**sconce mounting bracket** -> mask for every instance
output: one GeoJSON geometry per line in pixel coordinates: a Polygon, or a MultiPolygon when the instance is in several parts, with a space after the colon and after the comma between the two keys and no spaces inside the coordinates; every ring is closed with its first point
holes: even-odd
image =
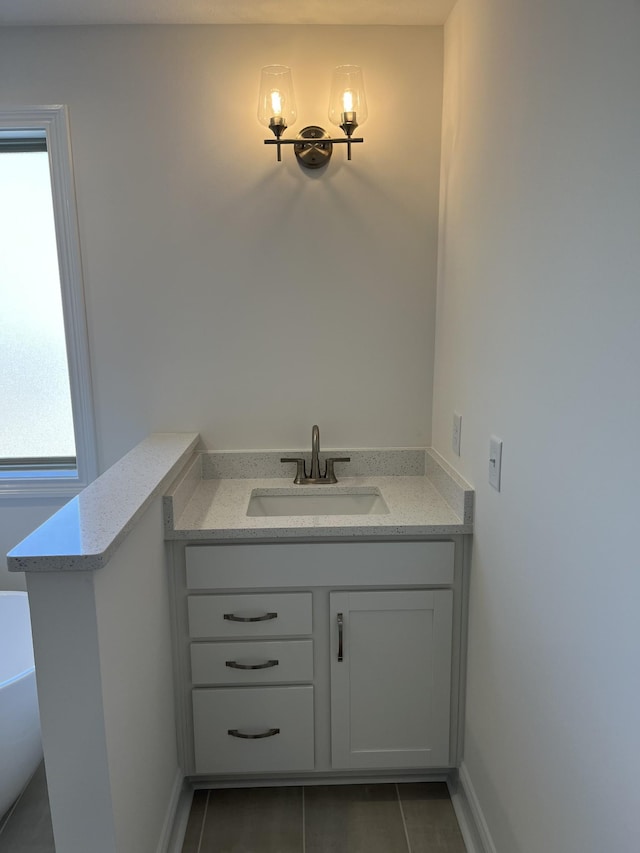
{"type": "Polygon", "coordinates": [[[327,132],[321,127],[312,125],[306,127],[301,130],[294,144],[294,153],[301,166],[308,169],[317,169],[326,166],[330,161],[333,150],[333,145],[327,132]]]}
{"type": "Polygon", "coordinates": [[[363,137],[355,138],[351,136],[341,137],[330,137],[324,129],[318,126],[308,126],[303,129],[297,138],[285,138],[281,136],[282,131],[277,132],[272,126],[276,138],[264,140],[264,144],[277,146],[277,161],[281,162],[281,147],[285,145],[293,145],[296,158],[303,167],[309,169],[318,169],[328,164],[335,144],[347,144],[347,160],[351,160],[351,144],[364,143],[363,137]]]}

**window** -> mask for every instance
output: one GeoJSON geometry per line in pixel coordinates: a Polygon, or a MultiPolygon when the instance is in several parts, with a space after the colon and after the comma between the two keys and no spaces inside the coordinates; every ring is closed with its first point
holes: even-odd
{"type": "Polygon", "coordinates": [[[86,327],[67,118],[64,106],[47,108],[0,110],[0,323],[0,494],[75,494],[96,475],[94,431],[86,327]]]}

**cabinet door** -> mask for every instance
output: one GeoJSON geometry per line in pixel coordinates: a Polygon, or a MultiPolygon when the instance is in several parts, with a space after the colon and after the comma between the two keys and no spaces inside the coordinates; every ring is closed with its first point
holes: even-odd
{"type": "Polygon", "coordinates": [[[380,768],[447,767],[449,763],[450,699],[453,594],[451,590],[335,592],[330,594],[331,641],[331,718],[332,764],[334,768],[380,768]]]}

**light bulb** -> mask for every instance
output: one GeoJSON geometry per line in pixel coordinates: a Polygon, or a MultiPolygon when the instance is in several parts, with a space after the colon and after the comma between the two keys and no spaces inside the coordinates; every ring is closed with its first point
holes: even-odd
{"type": "Polygon", "coordinates": [[[270,128],[278,138],[286,127],[291,126],[296,121],[296,108],[292,80],[291,69],[285,66],[267,66],[262,69],[259,93],[258,112],[258,119],[260,123],[270,128]]]}
{"type": "Polygon", "coordinates": [[[282,113],[282,99],[280,93],[277,91],[273,91],[271,94],[271,107],[273,116],[280,116],[282,113]]]}
{"type": "Polygon", "coordinates": [[[356,127],[363,124],[367,118],[367,106],[362,71],[360,67],[352,65],[344,65],[336,68],[333,73],[329,107],[329,118],[332,123],[342,128],[347,136],[351,136],[356,127]]]}

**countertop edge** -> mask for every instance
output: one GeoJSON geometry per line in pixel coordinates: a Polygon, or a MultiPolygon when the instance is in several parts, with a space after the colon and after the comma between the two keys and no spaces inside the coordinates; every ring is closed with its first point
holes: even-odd
{"type": "Polygon", "coordinates": [[[114,552],[155,498],[161,495],[172,482],[197,447],[200,437],[198,433],[154,433],[141,442],[10,551],[7,556],[8,571],[13,572],[78,571],[92,571],[106,566],[114,552]]]}
{"type": "Polygon", "coordinates": [[[235,528],[195,529],[175,530],[165,534],[166,540],[188,542],[253,542],[277,540],[311,541],[336,540],[344,541],[349,539],[368,540],[405,540],[425,537],[473,534],[473,525],[462,524],[416,526],[362,527],[358,527],[272,528],[237,529],[235,528]]]}

